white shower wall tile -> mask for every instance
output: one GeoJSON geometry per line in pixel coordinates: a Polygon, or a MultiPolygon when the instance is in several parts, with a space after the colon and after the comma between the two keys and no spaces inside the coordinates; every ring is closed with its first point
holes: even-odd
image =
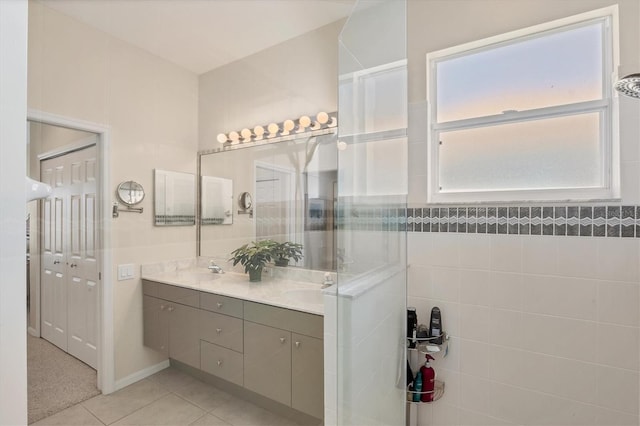
{"type": "Polygon", "coordinates": [[[413,266],[422,265],[409,275],[409,304],[417,308],[419,323],[427,323],[432,306],[439,306],[443,315],[443,327],[451,336],[448,357],[433,363],[435,370],[458,371],[458,401],[419,408],[419,426],[431,426],[438,423],[464,425],[482,424],[602,426],[620,424],[640,425],[638,414],[640,355],[640,278],[637,269],[640,262],[640,241],[636,239],[539,236],[475,235],[452,233],[423,233],[409,232],[408,254],[413,266]],[[469,246],[484,244],[490,244],[490,264],[486,270],[481,259],[474,263],[469,246]],[[427,283],[420,277],[429,267],[447,271],[445,276],[431,275],[427,283]],[[456,268],[459,272],[459,280],[451,279],[456,268]],[[451,300],[451,296],[457,293],[460,301],[451,300]],[[438,285],[433,279],[444,281],[438,285]]]}
{"type": "Polygon", "coordinates": [[[627,204],[638,204],[640,201],[640,163],[636,161],[622,161],[620,165],[621,197],[627,204]]]}
{"type": "Polygon", "coordinates": [[[597,320],[603,323],[611,323],[620,325],[635,326],[639,326],[639,305],[640,293],[638,283],[630,283],[607,281],[598,281],[598,311],[597,320]]]}
{"type": "Polygon", "coordinates": [[[531,275],[524,275],[523,298],[524,304],[523,308],[524,312],[552,315],[578,319],[595,320],[597,316],[597,284],[595,280],[567,277],[531,275]]]}

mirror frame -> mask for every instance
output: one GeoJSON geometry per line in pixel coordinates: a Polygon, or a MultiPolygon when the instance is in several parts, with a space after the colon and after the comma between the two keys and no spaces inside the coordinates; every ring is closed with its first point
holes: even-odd
{"type": "Polygon", "coordinates": [[[129,207],[135,206],[143,201],[145,197],[145,192],[143,186],[139,183],[131,180],[127,181],[121,182],[118,186],[116,190],[116,194],[120,202],[129,207]],[[139,192],[142,195],[138,198],[137,196],[134,199],[134,191],[138,195],[139,192]],[[125,199],[128,193],[129,200],[125,199]],[[129,185],[128,189],[125,185],[129,185]]]}

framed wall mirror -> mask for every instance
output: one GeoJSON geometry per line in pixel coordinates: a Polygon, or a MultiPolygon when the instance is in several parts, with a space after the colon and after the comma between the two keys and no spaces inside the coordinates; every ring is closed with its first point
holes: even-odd
{"type": "Polygon", "coordinates": [[[154,169],[154,224],[157,226],[182,226],[195,225],[195,205],[196,183],[194,174],[154,169]]]}

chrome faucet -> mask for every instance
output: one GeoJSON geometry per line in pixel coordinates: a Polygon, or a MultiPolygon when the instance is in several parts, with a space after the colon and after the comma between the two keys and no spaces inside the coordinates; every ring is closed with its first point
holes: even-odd
{"type": "Polygon", "coordinates": [[[328,272],[324,274],[324,281],[323,281],[321,289],[323,289],[327,288],[331,286],[335,283],[332,277],[331,273],[328,272]]]}
{"type": "Polygon", "coordinates": [[[224,274],[224,271],[220,266],[216,265],[214,261],[212,260],[211,260],[209,265],[208,268],[212,273],[223,274],[224,274]]]}

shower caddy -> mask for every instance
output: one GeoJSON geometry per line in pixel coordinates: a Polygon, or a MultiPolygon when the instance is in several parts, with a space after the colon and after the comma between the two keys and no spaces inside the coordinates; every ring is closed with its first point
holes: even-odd
{"type": "MultiPolygon", "coordinates": [[[[419,356],[430,355],[434,358],[434,362],[447,356],[449,348],[449,335],[443,331],[440,335],[431,337],[421,338],[407,338],[407,346],[408,354],[407,358],[413,371],[414,367],[411,363],[412,354],[421,354],[419,356]],[[409,343],[416,343],[414,348],[409,347],[409,343]],[[441,339],[442,343],[438,344],[432,343],[441,339]]],[[[432,400],[427,402],[419,401],[407,400],[407,404],[413,404],[417,405],[424,404],[430,404],[442,398],[445,391],[445,382],[436,379],[434,385],[434,391],[417,391],[411,390],[407,385],[407,394],[412,397],[416,394],[422,395],[425,394],[433,394],[432,400]]],[[[419,368],[423,364],[419,364],[415,367],[419,368]]],[[[424,363],[424,356],[421,361],[424,363]]]]}

